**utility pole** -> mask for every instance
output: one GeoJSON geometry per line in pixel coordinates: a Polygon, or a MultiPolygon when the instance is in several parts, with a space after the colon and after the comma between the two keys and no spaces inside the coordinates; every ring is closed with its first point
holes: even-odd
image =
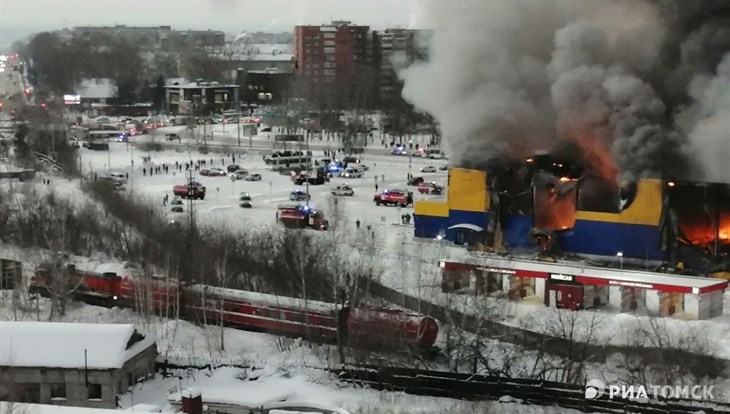
{"type": "MultiPolygon", "coordinates": [[[[241,145],[241,130],[240,119],[241,115],[239,112],[237,122],[237,131],[238,143],[238,147],[242,146],[241,145]]],[[[240,109],[239,107],[239,111],[240,113],[240,109]]]]}

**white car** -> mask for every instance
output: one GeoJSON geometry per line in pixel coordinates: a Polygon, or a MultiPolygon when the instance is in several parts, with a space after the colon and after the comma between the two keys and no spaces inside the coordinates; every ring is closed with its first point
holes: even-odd
{"type": "Polygon", "coordinates": [[[217,167],[213,167],[208,170],[208,175],[211,176],[226,176],[227,174],[227,172],[221,168],[217,167]]]}
{"type": "Polygon", "coordinates": [[[249,175],[248,171],[244,169],[239,169],[239,170],[229,173],[228,174],[229,177],[233,177],[231,178],[237,180],[242,180],[246,179],[249,175]]]}
{"type": "Polygon", "coordinates": [[[331,192],[332,195],[339,196],[354,196],[354,190],[348,185],[337,185],[331,192]]]}
{"type": "Polygon", "coordinates": [[[358,178],[362,177],[364,173],[362,169],[355,167],[348,167],[342,174],[341,172],[341,176],[347,178],[358,178]]]}
{"type": "Polygon", "coordinates": [[[421,168],[420,171],[424,173],[433,173],[437,172],[437,168],[434,166],[430,165],[421,168]]]}

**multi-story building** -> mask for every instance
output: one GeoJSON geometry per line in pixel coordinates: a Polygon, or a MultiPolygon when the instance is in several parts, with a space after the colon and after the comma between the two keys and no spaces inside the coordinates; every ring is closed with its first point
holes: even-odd
{"type": "Polygon", "coordinates": [[[239,85],[231,84],[220,84],[217,82],[207,82],[199,80],[194,82],[182,85],[177,82],[165,86],[165,98],[166,110],[175,114],[202,115],[207,115],[213,113],[219,113],[226,110],[237,110],[239,107],[239,85]]]}
{"type": "Polygon", "coordinates": [[[175,30],[170,26],[150,26],[146,27],[136,26],[117,25],[115,26],[82,26],[76,27],[71,31],[63,31],[59,33],[63,38],[75,37],[89,40],[102,39],[108,37],[123,38],[129,42],[145,48],[156,49],[167,51],[173,46],[181,44],[188,46],[193,45],[214,49],[224,48],[225,44],[225,35],[222,31],[206,30],[175,30]]]}
{"type": "Polygon", "coordinates": [[[427,46],[429,31],[396,28],[373,32],[374,53],[380,102],[386,104],[395,100],[400,96],[402,85],[398,77],[398,72],[416,61],[425,59],[427,52],[427,46]]]}
{"type": "Polygon", "coordinates": [[[304,79],[309,93],[316,93],[321,97],[334,98],[338,100],[349,99],[361,80],[362,75],[372,68],[372,44],[368,26],[353,25],[347,21],[334,21],[330,24],[317,26],[295,26],[295,45],[294,54],[296,62],[296,72],[299,77],[304,79]]]}

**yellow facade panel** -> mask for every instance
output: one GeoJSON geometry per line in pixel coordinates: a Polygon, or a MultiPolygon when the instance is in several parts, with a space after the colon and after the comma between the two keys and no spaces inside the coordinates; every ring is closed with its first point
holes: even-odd
{"type": "Polygon", "coordinates": [[[451,210],[456,210],[472,212],[485,212],[489,209],[489,204],[487,188],[487,179],[486,172],[477,170],[457,168],[451,168],[449,171],[448,196],[448,202],[451,210]]]}
{"type": "Polygon", "coordinates": [[[418,215],[436,217],[449,217],[449,205],[447,201],[419,201],[421,200],[415,202],[414,209],[414,214],[418,215]]]}
{"type": "Polygon", "coordinates": [[[585,211],[578,211],[575,217],[579,220],[585,220],[627,224],[648,225],[657,226],[659,223],[662,211],[662,184],[661,180],[651,179],[642,179],[637,184],[637,193],[635,199],[626,209],[619,213],[608,213],[585,211]]]}

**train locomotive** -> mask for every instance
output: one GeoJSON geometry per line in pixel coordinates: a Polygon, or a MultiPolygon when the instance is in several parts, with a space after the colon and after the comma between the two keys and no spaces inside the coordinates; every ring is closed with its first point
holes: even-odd
{"type": "MultiPolygon", "coordinates": [[[[332,303],[222,288],[200,284],[187,285],[176,280],[152,277],[148,278],[123,277],[113,273],[99,273],[79,271],[70,266],[63,271],[67,291],[72,291],[74,299],[91,304],[110,307],[117,306],[150,311],[163,316],[178,316],[191,322],[221,323],[231,327],[297,337],[320,342],[335,343],[340,339],[348,346],[356,347],[367,346],[397,350],[408,349],[432,352],[438,333],[438,324],[433,318],[398,310],[359,305],[339,307],[332,303]]],[[[51,272],[47,268],[39,267],[31,283],[31,291],[47,296],[53,291],[51,272]]]]}

